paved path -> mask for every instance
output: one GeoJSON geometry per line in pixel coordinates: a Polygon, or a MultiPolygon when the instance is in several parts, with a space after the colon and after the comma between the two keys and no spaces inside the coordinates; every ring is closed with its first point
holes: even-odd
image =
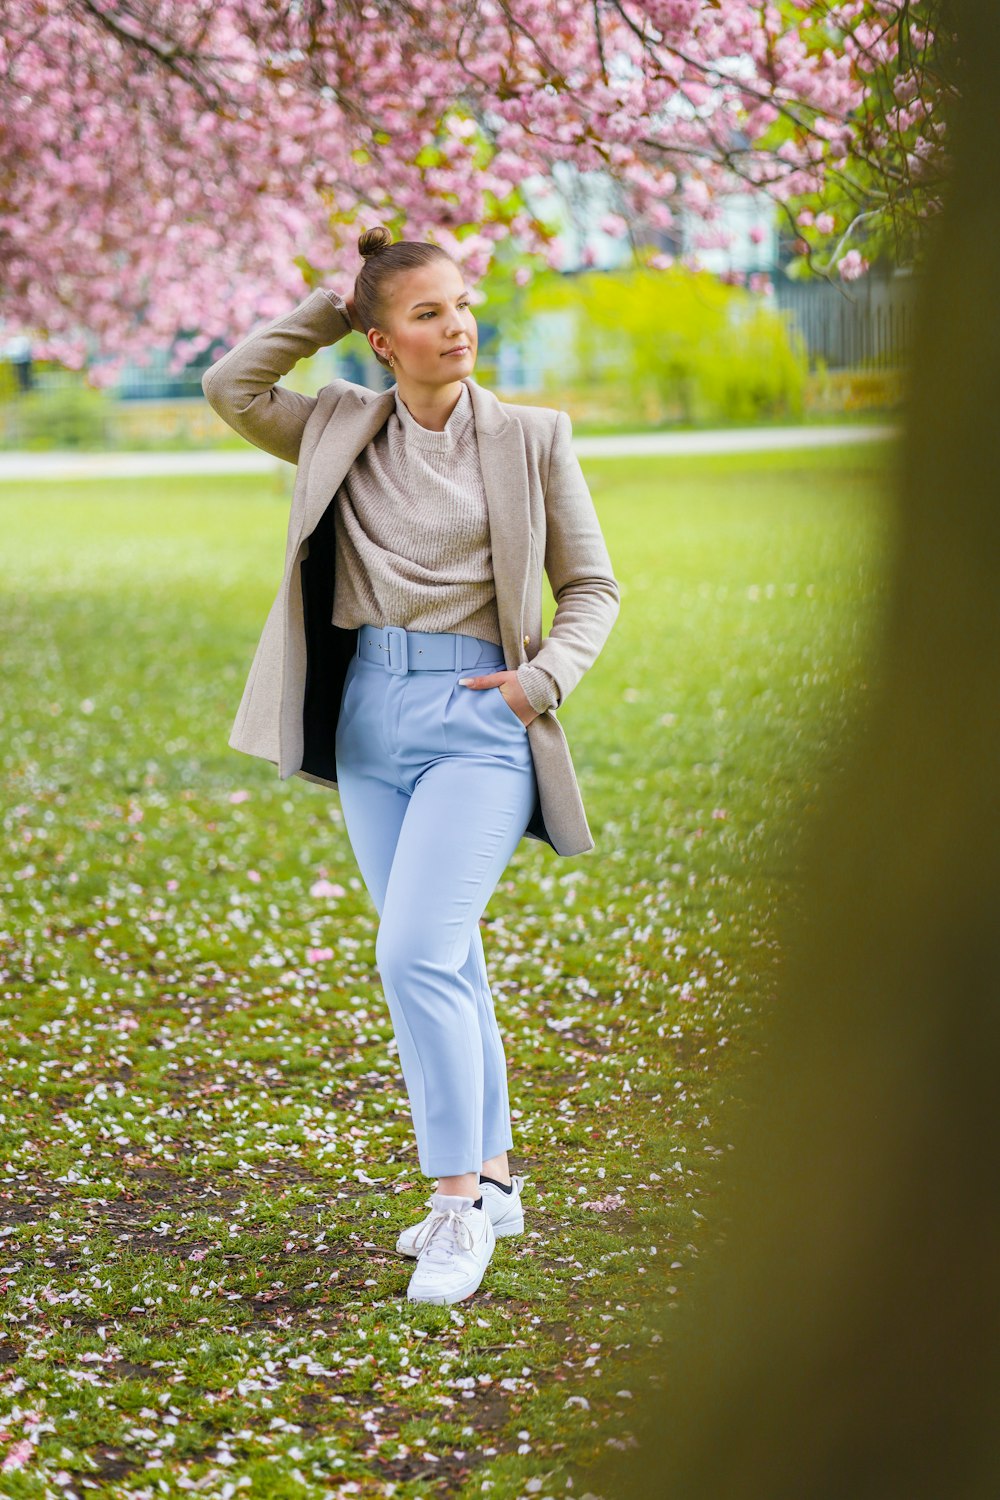
{"type": "Polygon", "coordinates": [[[866,425],[783,427],[730,429],[689,432],[640,433],[600,437],[574,437],[574,447],[579,457],[619,457],[653,455],[684,455],[721,454],[828,446],[888,439],[899,435],[900,429],[893,425],[866,425]]]}
{"type": "MultiPolygon", "coordinates": [[[[163,477],[175,475],[251,474],[284,468],[282,461],[248,445],[246,449],[180,452],[119,452],[97,453],[0,451],[0,480],[163,477]]],[[[894,425],[864,425],[846,426],[778,427],[574,437],[574,448],[579,458],[720,454],[804,448],[883,440],[898,436],[900,429],[894,425]]]]}

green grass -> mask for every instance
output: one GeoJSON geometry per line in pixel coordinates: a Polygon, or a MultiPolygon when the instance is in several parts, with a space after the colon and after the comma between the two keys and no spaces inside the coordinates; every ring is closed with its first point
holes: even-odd
{"type": "Polygon", "coordinates": [[[887,577],[889,448],[862,445],[818,452],[586,464],[623,595],[620,619],[598,662],[561,710],[598,849],[571,860],[524,839],[486,910],[484,940],[509,1063],[516,1169],[528,1171],[526,1236],[500,1242],[479,1293],[448,1309],[405,1302],[411,1264],[392,1252],[397,1229],[426,1212],[405,1095],[373,957],[377,922],[347,843],[336,794],[232,751],[226,743],[256,639],[281,575],[288,498],[272,478],[3,486],[3,947],[0,953],[2,1369],[0,1488],[6,1496],[266,1495],[527,1496],[585,1492],[587,1463],[630,1419],[630,1342],[654,1296],[677,1302],[706,1239],[716,1159],[728,1148],[712,1123],[766,1014],[778,967],[775,915],[796,902],[796,836],[843,756],[868,692],[887,577]],[[341,888],[335,897],[310,895],[319,877],[341,888]],[[334,958],[309,962],[308,947],[332,948],[334,958]]]}

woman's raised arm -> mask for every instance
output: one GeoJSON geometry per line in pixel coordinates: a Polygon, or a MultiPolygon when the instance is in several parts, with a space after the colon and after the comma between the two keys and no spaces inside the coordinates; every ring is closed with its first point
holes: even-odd
{"type": "Polygon", "coordinates": [[[318,288],[293,309],[246,336],[205,371],[201,383],[207,401],[229,426],[261,449],[293,464],[297,464],[304,427],[316,404],[317,399],[277,385],[278,380],[304,358],[311,356],[320,347],[334,343],[352,331],[353,318],[342,296],[330,290],[318,288]]]}

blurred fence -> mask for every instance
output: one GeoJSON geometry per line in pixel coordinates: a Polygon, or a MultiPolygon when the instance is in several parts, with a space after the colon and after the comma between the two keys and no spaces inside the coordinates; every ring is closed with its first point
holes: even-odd
{"type": "Polygon", "coordinates": [[[830,369],[897,369],[906,363],[912,337],[917,279],[910,273],[872,271],[856,281],[836,285],[819,280],[802,283],[774,274],[775,303],[790,319],[804,338],[813,369],[821,361],[830,369]]]}

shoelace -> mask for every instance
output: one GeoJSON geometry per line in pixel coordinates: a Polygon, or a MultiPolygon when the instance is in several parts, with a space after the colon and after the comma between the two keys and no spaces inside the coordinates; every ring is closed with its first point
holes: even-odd
{"type": "Polygon", "coordinates": [[[414,1246],[421,1258],[434,1263],[445,1263],[456,1248],[473,1249],[475,1241],[470,1225],[458,1210],[450,1208],[436,1211],[415,1238],[414,1246]]]}

